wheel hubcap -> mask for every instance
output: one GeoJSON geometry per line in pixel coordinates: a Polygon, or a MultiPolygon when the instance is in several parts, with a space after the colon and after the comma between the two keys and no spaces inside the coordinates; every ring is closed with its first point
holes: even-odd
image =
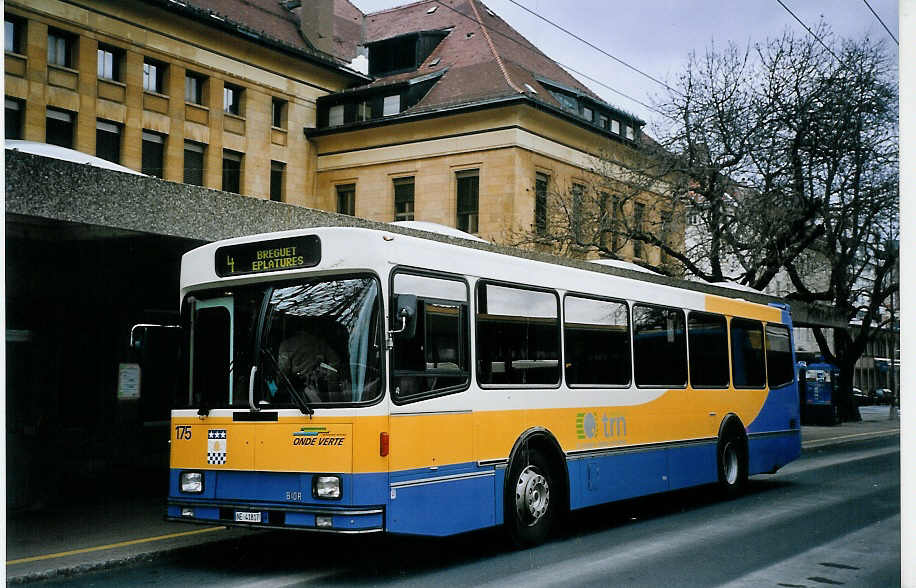
{"type": "Polygon", "coordinates": [[[517,483],[515,495],[516,510],[521,520],[529,526],[535,525],[547,512],[549,501],[549,487],[546,478],[533,466],[529,465],[520,474],[517,483]]]}
{"type": "Polygon", "coordinates": [[[725,481],[729,485],[733,485],[737,482],[738,476],[738,455],[733,443],[728,443],[723,450],[723,472],[725,481]]]}

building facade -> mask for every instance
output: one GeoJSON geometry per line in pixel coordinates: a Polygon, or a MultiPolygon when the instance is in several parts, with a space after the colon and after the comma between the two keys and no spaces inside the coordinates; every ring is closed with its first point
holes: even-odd
{"type": "MultiPolygon", "coordinates": [[[[624,172],[628,160],[638,157],[644,121],[607,103],[538,50],[478,0],[464,0],[443,4],[428,0],[366,16],[346,0],[321,0],[314,2],[254,0],[130,0],[126,2],[14,1],[5,4],[6,137],[57,144],[102,157],[156,177],[382,221],[419,220],[448,225],[504,244],[524,232],[551,231],[546,194],[596,189],[602,180],[591,170],[613,166],[624,172]]],[[[634,245],[620,253],[654,265],[662,261],[656,248],[634,245]]]]}
{"type": "Polygon", "coordinates": [[[129,0],[124,2],[45,0],[21,2],[5,2],[5,86],[6,138],[51,143],[99,156],[155,177],[303,205],[312,189],[314,154],[301,129],[314,125],[316,98],[366,79],[332,56],[312,48],[300,34],[296,15],[277,3],[259,3],[261,27],[252,27],[253,8],[240,2],[214,2],[221,12],[211,11],[205,2],[186,3],[129,0]]]}

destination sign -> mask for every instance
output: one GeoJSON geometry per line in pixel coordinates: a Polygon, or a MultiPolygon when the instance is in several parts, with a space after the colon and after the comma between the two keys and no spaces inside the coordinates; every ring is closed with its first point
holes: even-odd
{"type": "Polygon", "coordinates": [[[320,240],[316,235],[304,236],[218,247],[215,257],[215,272],[221,277],[305,268],[317,265],[321,259],[320,240]]]}

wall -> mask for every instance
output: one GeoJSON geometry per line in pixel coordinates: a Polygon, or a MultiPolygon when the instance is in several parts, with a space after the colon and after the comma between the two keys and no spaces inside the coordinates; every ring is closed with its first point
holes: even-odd
{"type": "Polygon", "coordinates": [[[123,124],[121,164],[140,171],[141,163],[141,133],[144,129],[166,134],[164,179],[182,182],[184,175],[184,139],[206,144],[204,186],[221,188],[223,148],[244,153],[241,194],[269,199],[271,160],[286,163],[283,193],[287,202],[304,204],[313,187],[314,154],[301,129],[315,125],[315,98],[345,88],[347,77],[339,73],[138,1],[113,2],[87,1],[79,5],[57,0],[36,0],[28,2],[6,2],[5,12],[26,20],[26,44],[21,54],[6,54],[6,96],[26,100],[24,139],[45,142],[45,110],[48,105],[77,113],[74,149],[95,155],[96,119],[123,124]],[[47,64],[47,37],[49,26],[78,36],[75,60],[71,69],[47,64]],[[97,78],[97,49],[100,42],[124,50],[122,81],[110,81],[97,78]],[[142,90],[144,56],[167,64],[165,88],[161,94],[142,90]],[[186,70],[207,76],[204,105],[184,103],[186,70]],[[226,82],[243,88],[242,117],[223,113],[223,89],[226,82]],[[271,127],[272,97],[287,101],[287,110],[282,127],[271,127]]]}

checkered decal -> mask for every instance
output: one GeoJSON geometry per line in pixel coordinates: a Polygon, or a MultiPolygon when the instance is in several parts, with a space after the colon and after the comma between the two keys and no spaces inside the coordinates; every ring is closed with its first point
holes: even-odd
{"type": "Polygon", "coordinates": [[[227,431],[224,429],[208,429],[208,436],[207,463],[211,465],[225,465],[227,456],[227,431]]]}

